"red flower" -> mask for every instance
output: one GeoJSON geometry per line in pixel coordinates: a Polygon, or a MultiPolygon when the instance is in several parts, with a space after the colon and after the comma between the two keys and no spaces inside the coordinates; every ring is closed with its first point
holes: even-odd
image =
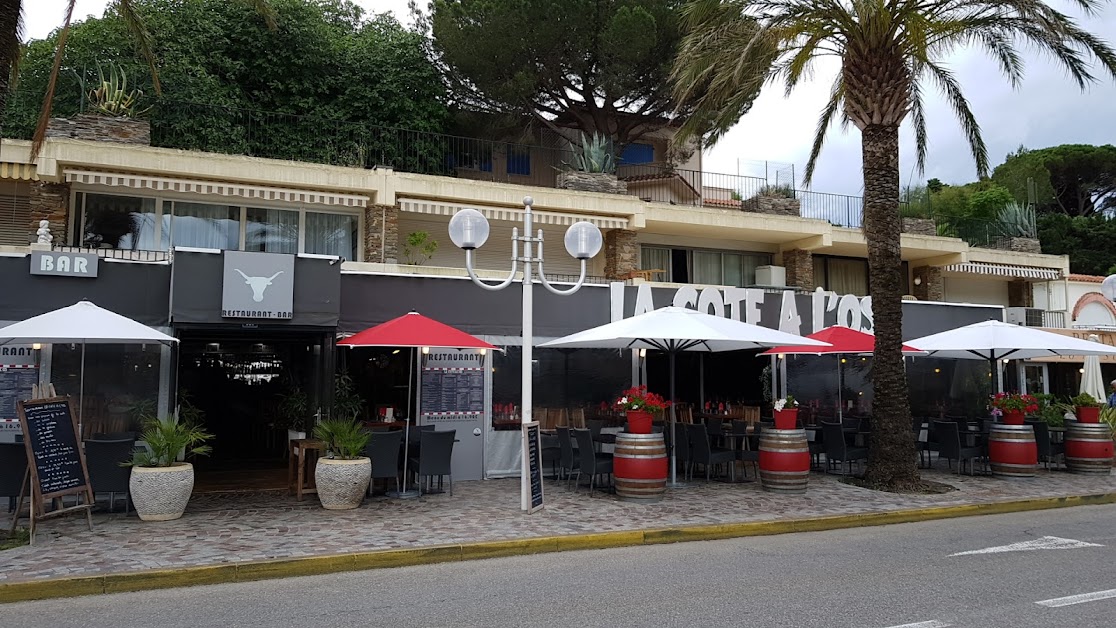
{"type": "Polygon", "coordinates": [[[648,392],[646,386],[639,386],[625,390],[617,400],[614,405],[621,410],[645,410],[649,411],[660,410],[669,407],[670,402],[664,399],[658,394],[648,392]]]}

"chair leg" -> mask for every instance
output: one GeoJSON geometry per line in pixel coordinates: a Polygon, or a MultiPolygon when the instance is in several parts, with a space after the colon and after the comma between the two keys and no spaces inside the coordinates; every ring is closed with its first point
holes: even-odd
{"type": "Polygon", "coordinates": [[[449,481],[449,494],[452,498],[453,494],[453,484],[452,473],[448,475],[449,481]]]}

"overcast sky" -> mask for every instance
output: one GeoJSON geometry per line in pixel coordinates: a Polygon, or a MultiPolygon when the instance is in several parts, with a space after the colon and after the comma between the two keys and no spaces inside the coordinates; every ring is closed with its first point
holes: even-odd
{"type": "MultiPolygon", "coordinates": [[[[960,52],[950,61],[980,122],[993,167],[1020,144],[1034,149],[1063,143],[1116,144],[1116,86],[1109,77],[1082,94],[1059,67],[1033,54],[1027,55],[1026,77],[1020,89],[1014,91],[1001,76],[993,62],[972,52],[960,52]]],[[[763,172],[763,160],[793,165],[799,178],[808,156],[818,114],[838,66],[834,64],[818,66],[816,80],[802,86],[789,98],[784,98],[782,89],[773,85],[764,90],[752,109],[724,139],[707,153],[704,170],[712,172],[751,174],[763,172]]],[[[913,184],[935,177],[949,183],[962,183],[976,179],[975,167],[959,128],[948,106],[934,93],[927,109],[930,142],[925,175],[914,172],[913,135],[906,129],[901,139],[902,182],[913,184]]],[[[859,134],[854,128],[845,134],[838,128],[830,129],[826,147],[820,158],[812,189],[824,192],[859,194],[861,190],[859,134]]],[[[62,23],[65,0],[36,0],[24,3],[26,37],[40,39],[62,23]]],[[[1099,16],[1080,22],[1089,30],[1116,46],[1116,5],[1108,5],[1099,16]]],[[[407,23],[407,0],[354,0],[369,12],[394,11],[399,19],[407,23]]],[[[103,13],[107,0],[78,0],[75,20],[103,13]]],[[[1054,0],[1056,6],[1074,16],[1080,13],[1054,0]]]]}

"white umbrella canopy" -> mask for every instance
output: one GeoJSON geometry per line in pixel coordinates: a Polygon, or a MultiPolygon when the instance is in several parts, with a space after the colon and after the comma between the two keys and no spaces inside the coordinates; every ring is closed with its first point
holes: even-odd
{"type": "MultiPolygon", "coordinates": [[[[1098,401],[1103,402],[1106,400],[1106,388],[1103,379],[1100,363],[1099,356],[1093,355],[1084,357],[1083,374],[1079,392],[1088,394],[1098,401]]],[[[1090,334],[1089,340],[1095,342],[1099,342],[1099,337],[1094,334],[1090,334]]]]}
{"type": "MultiPolygon", "coordinates": [[[[675,391],[675,355],[681,351],[714,352],[765,348],[779,346],[797,346],[830,347],[829,343],[679,307],[667,307],[593,328],[544,343],[538,346],[550,348],[599,348],[650,349],[666,352],[669,356],[670,371],[671,427],[673,437],[676,421],[674,405],[675,391]]],[[[671,486],[681,486],[676,480],[676,453],[674,449],[675,438],[671,438],[671,486]]]]}

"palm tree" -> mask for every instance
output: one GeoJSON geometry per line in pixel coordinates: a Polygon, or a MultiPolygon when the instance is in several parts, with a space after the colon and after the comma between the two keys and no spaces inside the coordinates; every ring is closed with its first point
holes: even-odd
{"type": "MultiPolygon", "coordinates": [[[[21,25],[21,0],[0,0],[0,75],[9,76],[17,69],[20,49],[21,25]],[[10,19],[13,14],[16,20],[10,19]]],[[[68,0],[62,27],[59,33],[54,62],[44,95],[42,110],[33,137],[30,159],[35,160],[43,144],[51,114],[53,99],[75,6],[77,0],[68,0]]],[[[159,81],[153,39],[137,9],[138,0],[114,0],[112,5],[134,38],[137,48],[150,66],[155,92],[161,95],[161,86],[159,81]]],[[[268,0],[239,0],[252,7],[263,17],[269,29],[276,29],[275,12],[268,0]]],[[[0,105],[6,104],[9,84],[1,85],[4,94],[0,98],[0,105]]]]}
{"type": "MultiPolygon", "coordinates": [[[[981,177],[988,173],[988,155],[977,124],[957,79],[942,60],[952,52],[972,44],[996,60],[1002,75],[1014,86],[1022,80],[1023,64],[1016,46],[1021,41],[1054,57],[1082,89],[1097,80],[1088,61],[1094,57],[1108,74],[1116,79],[1116,55],[1108,44],[1080,28],[1073,19],[1038,0],[691,0],[683,9],[686,32],[673,73],[678,98],[706,91],[694,128],[683,128],[684,135],[697,132],[702,122],[717,119],[716,112],[733,107],[734,90],[745,91],[767,80],[781,82],[788,93],[808,76],[819,57],[835,57],[842,63],[818,122],[804,181],[809,183],[829,125],[838,116],[843,127],[851,123],[861,131],[864,187],[863,228],[866,237],[876,339],[872,377],[875,392],[873,429],[866,480],[872,486],[894,490],[916,488],[920,481],[916,465],[907,386],[901,350],[901,278],[899,194],[899,127],[910,114],[915,133],[917,164],[921,171],[927,154],[923,91],[927,84],[939,88],[959,119],[981,177]]],[[[1106,0],[1076,0],[1077,7],[1092,15],[1106,0]]]]}

